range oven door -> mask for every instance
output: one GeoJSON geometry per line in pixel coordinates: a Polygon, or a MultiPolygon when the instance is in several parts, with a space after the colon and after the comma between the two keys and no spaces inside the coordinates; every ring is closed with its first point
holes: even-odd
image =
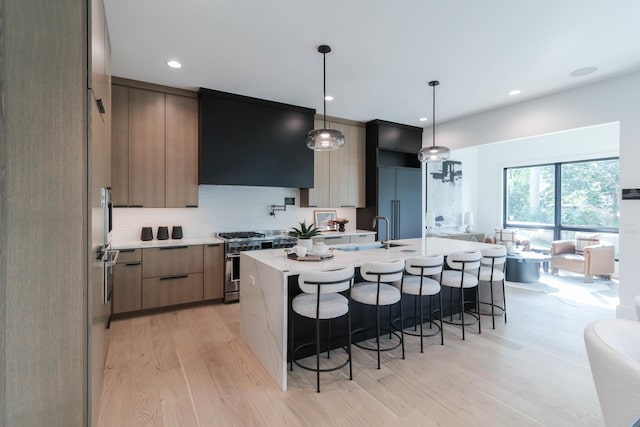
{"type": "Polygon", "coordinates": [[[225,277],[224,300],[225,303],[234,302],[239,300],[240,272],[240,253],[229,253],[226,255],[225,272],[225,277]]]}

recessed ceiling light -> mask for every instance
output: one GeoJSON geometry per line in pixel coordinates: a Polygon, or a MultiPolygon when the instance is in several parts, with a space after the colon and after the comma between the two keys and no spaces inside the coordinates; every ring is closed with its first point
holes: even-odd
{"type": "Polygon", "coordinates": [[[594,66],[589,66],[591,67],[586,67],[575,70],[569,74],[573,77],[578,77],[587,75],[595,73],[598,69],[598,68],[594,66]]]}
{"type": "Polygon", "coordinates": [[[513,96],[518,95],[522,92],[520,90],[516,89],[509,91],[508,94],[508,95],[513,96]]]}
{"type": "Polygon", "coordinates": [[[424,122],[424,121],[428,121],[428,118],[426,117],[423,117],[419,118],[419,121],[424,122]]]}
{"type": "Polygon", "coordinates": [[[323,98],[327,101],[331,101],[335,99],[333,98],[335,97],[328,95],[323,98]]]}
{"type": "Polygon", "coordinates": [[[172,68],[177,69],[181,68],[182,67],[181,63],[175,60],[171,60],[167,62],[167,65],[172,68]]]}

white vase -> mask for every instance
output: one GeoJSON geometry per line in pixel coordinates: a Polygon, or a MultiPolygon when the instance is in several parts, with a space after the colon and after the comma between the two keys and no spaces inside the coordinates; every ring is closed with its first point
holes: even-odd
{"type": "Polygon", "coordinates": [[[313,244],[313,240],[311,239],[305,239],[299,238],[297,241],[297,245],[304,246],[306,247],[308,252],[311,252],[312,250],[313,244]]]}

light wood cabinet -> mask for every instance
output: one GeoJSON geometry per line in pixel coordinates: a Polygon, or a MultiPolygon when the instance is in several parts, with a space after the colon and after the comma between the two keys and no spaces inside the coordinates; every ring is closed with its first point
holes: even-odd
{"type": "Polygon", "coordinates": [[[194,245],[192,246],[179,246],[148,248],[143,249],[142,256],[143,263],[142,268],[142,309],[161,307],[199,301],[203,301],[203,245],[194,245]]]}
{"type": "Polygon", "coordinates": [[[198,205],[198,102],[196,98],[165,94],[166,110],[166,161],[165,180],[166,190],[165,207],[192,207],[198,205]]]}
{"type": "Polygon", "coordinates": [[[206,300],[223,299],[224,261],[224,246],[219,244],[200,245],[170,246],[139,249],[121,249],[114,272],[113,314],[118,314],[206,300]]]}
{"type": "Polygon", "coordinates": [[[169,88],[123,79],[114,79],[113,92],[112,155],[112,195],[115,207],[196,207],[198,203],[198,101],[193,93],[176,89],[169,88]]]}
{"type": "Polygon", "coordinates": [[[354,235],[350,236],[350,243],[370,243],[375,241],[375,234],[357,234],[359,235],[354,235]]]}
{"type": "Polygon", "coordinates": [[[114,279],[112,313],[115,314],[137,311],[142,308],[141,300],[142,296],[141,287],[141,249],[134,249],[132,250],[121,250],[118,256],[117,262],[114,268],[114,279]]]}
{"type": "Polygon", "coordinates": [[[162,276],[167,276],[203,272],[203,249],[202,245],[195,245],[191,246],[175,246],[167,247],[147,248],[143,249],[143,261],[144,261],[142,273],[143,278],[162,276]]]}
{"type": "Polygon", "coordinates": [[[219,299],[223,299],[224,287],[224,247],[221,243],[214,245],[204,245],[204,300],[219,299]]]}
{"type": "Polygon", "coordinates": [[[114,206],[129,206],[129,200],[129,104],[128,100],[129,92],[129,88],[124,86],[112,85],[112,113],[111,140],[112,144],[111,159],[111,171],[112,201],[114,206]]]}
{"type": "Polygon", "coordinates": [[[161,307],[199,301],[203,299],[203,273],[192,273],[179,275],[149,278],[143,279],[142,288],[142,308],[145,309],[161,307]]]}
{"type": "MultiPolygon", "coordinates": [[[[314,153],[314,188],[301,190],[301,206],[308,207],[365,207],[365,128],[357,124],[350,124],[333,119],[327,122],[327,126],[342,131],[345,136],[345,146],[339,150],[326,152],[320,151],[314,153]]],[[[314,125],[316,129],[324,127],[322,119],[316,119],[314,125]]]]}
{"type": "Polygon", "coordinates": [[[358,234],[356,235],[338,235],[328,236],[314,237],[313,240],[314,243],[323,242],[328,245],[332,245],[354,243],[366,243],[375,241],[375,234],[358,234]]]}
{"type": "Polygon", "coordinates": [[[129,95],[129,206],[151,208],[165,206],[165,104],[164,94],[152,91],[130,88],[129,95]]]}

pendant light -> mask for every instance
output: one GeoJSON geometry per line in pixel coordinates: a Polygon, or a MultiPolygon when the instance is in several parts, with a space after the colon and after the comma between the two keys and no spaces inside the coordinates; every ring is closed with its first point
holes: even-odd
{"type": "Polygon", "coordinates": [[[323,122],[323,129],[316,129],[309,132],[307,136],[307,147],[316,151],[332,151],[341,148],[345,143],[345,137],[341,131],[334,129],[328,129],[326,122],[326,54],[332,51],[329,45],[322,45],[318,47],[318,52],[323,53],[323,101],[324,105],[323,122]]]}
{"type": "Polygon", "coordinates": [[[432,130],[433,134],[432,139],[432,146],[428,147],[422,147],[418,153],[418,158],[420,162],[438,162],[449,159],[450,154],[450,149],[444,146],[436,146],[435,143],[435,87],[439,85],[439,81],[434,80],[427,84],[433,88],[433,117],[432,130]]]}

